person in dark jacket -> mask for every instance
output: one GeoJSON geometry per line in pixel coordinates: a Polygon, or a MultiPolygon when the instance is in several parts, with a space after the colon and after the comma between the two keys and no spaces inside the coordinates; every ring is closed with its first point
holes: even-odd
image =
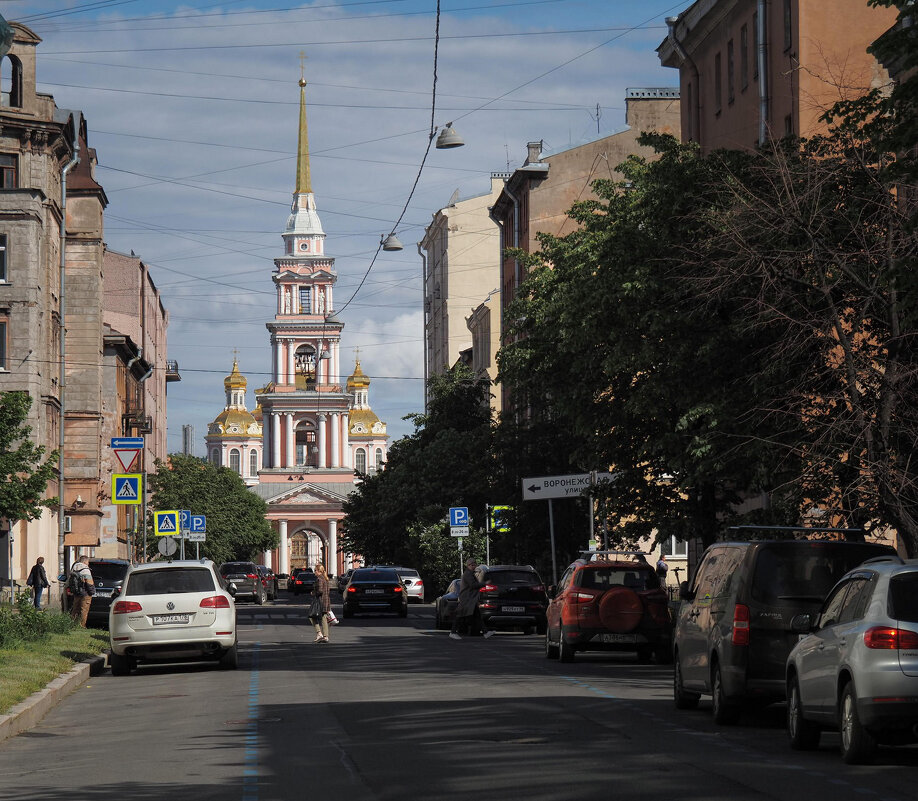
{"type": "MultiPolygon", "coordinates": [[[[449,638],[457,640],[462,639],[457,630],[463,622],[467,622],[469,633],[473,635],[485,629],[481,616],[480,610],[478,605],[479,591],[484,585],[478,581],[476,573],[477,563],[475,559],[469,557],[465,564],[465,569],[461,579],[456,612],[449,638]]],[[[483,637],[488,638],[494,634],[493,630],[486,630],[483,637]]]]}
{"type": "Polygon", "coordinates": [[[314,570],[316,579],[313,591],[315,610],[318,614],[310,616],[310,620],[314,626],[316,631],[315,643],[326,643],[330,641],[328,636],[329,628],[327,614],[331,610],[328,577],[325,567],[322,563],[316,563],[314,570]]]}
{"type": "Polygon", "coordinates": [[[89,559],[88,555],[80,555],[71,567],[68,577],[68,584],[71,594],[71,617],[80,624],[83,628],[87,628],[87,621],[92,597],[95,593],[94,581],[88,565],[89,559]]]}
{"type": "Polygon", "coordinates": [[[44,566],[44,557],[39,556],[35,564],[31,570],[27,580],[27,585],[32,588],[33,596],[33,604],[36,609],[41,609],[41,599],[44,589],[49,587],[49,584],[44,566]]]}

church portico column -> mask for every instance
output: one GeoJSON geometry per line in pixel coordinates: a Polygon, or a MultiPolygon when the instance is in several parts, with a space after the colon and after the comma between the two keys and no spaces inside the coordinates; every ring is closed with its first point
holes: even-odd
{"type": "Polygon", "coordinates": [[[336,468],[340,467],[340,453],[339,449],[340,445],[340,414],[334,411],[331,415],[331,442],[332,460],[331,467],[336,468]]]}
{"type": "Polygon", "coordinates": [[[352,467],[351,451],[349,443],[349,415],[345,412],[342,416],[342,424],[341,428],[342,432],[343,452],[343,467],[352,467]]]}
{"type": "Polygon", "coordinates": [[[272,551],[266,549],[263,553],[263,561],[264,565],[270,569],[273,569],[272,560],[272,551]]]}
{"type": "Polygon", "coordinates": [[[286,343],[287,357],[287,383],[294,384],[295,382],[295,363],[294,358],[295,352],[294,343],[289,341],[286,343]]]}
{"type": "Polygon", "coordinates": [[[331,574],[338,575],[337,533],[337,519],[328,519],[328,560],[327,571],[331,574]]]}
{"type": "Polygon", "coordinates": [[[280,413],[276,412],[270,413],[271,423],[271,431],[272,435],[271,442],[271,465],[273,469],[281,466],[281,436],[280,413]]]}
{"type": "Polygon", "coordinates": [[[326,453],[326,434],[327,416],[324,414],[318,414],[318,424],[317,443],[319,451],[318,456],[318,468],[323,469],[327,466],[326,453]]]}
{"type": "Polygon", "coordinates": [[[278,572],[289,574],[289,556],[288,533],[288,520],[280,520],[278,524],[279,539],[278,552],[278,572]]]}
{"type": "Polygon", "coordinates": [[[274,361],[275,365],[275,372],[274,381],[278,384],[284,383],[283,373],[284,375],[283,354],[283,344],[281,340],[277,340],[275,344],[275,357],[274,361]]]}
{"type": "Polygon", "coordinates": [[[286,467],[295,467],[295,452],[294,429],[294,413],[290,412],[285,415],[286,419],[286,467]]]}

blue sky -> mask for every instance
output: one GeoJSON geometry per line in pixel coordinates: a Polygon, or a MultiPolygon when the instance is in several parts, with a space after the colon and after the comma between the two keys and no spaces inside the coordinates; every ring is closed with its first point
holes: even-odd
{"type": "MultiPolygon", "coordinates": [[[[169,355],[178,361],[183,381],[169,387],[169,449],[180,450],[182,424],[194,424],[197,455],[202,455],[206,425],[223,409],[223,379],[232,366],[234,348],[251,390],[268,380],[270,349],[265,323],[274,313],[273,260],[279,254],[294,181],[300,51],[305,51],[313,188],[339,276],[335,299],[338,309],[354,294],[382,235],[393,229],[415,179],[430,125],[435,0],[318,1],[308,5],[266,0],[174,3],[145,0],[0,0],[0,14],[30,26],[43,39],[38,51],[38,89],[53,94],[59,107],[83,110],[100,163],[96,176],[107,192],[106,241],[113,250],[138,253],[148,264],[170,314],[169,355]]],[[[660,0],[441,0],[436,125],[454,121],[467,146],[449,151],[432,151],[398,234],[406,250],[381,254],[365,284],[343,313],[342,364],[349,373],[356,347],[371,382],[371,404],[396,438],[412,429],[401,417],[423,409],[421,262],[415,247],[432,215],[457,191],[463,198],[488,191],[490,173],[521,165],[528,141],[543,140],[549,154],[623,128],[625,92],[629,86],[676,86],[676,72],[660,67],[654,50],[665,35],[665,18],[691,5],[660,0]]],[[[478,299],[457,299],[456,313],[467,315],[492,287],[478,299]]]]}

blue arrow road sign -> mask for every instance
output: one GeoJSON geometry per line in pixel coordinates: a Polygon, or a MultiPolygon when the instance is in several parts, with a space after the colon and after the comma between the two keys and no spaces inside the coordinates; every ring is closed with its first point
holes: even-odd
{"type": "Polygon", "coordinates": [[[110,447],[114,449],[144,449],[144,441],[143,437],[123,437],[121,438],[112,438],[111,440],[110,447]]]}
{"type": "Polygon", "coordinates": [[[193,533],[206,533],[206,516],[202,515],[191,515],[190,531],[193,533]]]}
{"type": "Polygon", "coordinates": [[[449,510],[449,522],[451,527],[460,526],[460,527],[469,525],[469,516],[467,507],[451,507],[449,510]]]}

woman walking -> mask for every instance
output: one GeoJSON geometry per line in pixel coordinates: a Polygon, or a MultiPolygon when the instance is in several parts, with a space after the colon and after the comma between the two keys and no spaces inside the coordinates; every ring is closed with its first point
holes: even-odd
{"type": "Polygon", "coordinates": [[[329,643],[328,633],[329,629],[327,614],[330,610],[329,583],[325,566],[321,563],[316,563],[314,570],[316,579],[313,591],[314,600],[310,612],[310,619],[316,630],[316,643],[329,643]]]}

